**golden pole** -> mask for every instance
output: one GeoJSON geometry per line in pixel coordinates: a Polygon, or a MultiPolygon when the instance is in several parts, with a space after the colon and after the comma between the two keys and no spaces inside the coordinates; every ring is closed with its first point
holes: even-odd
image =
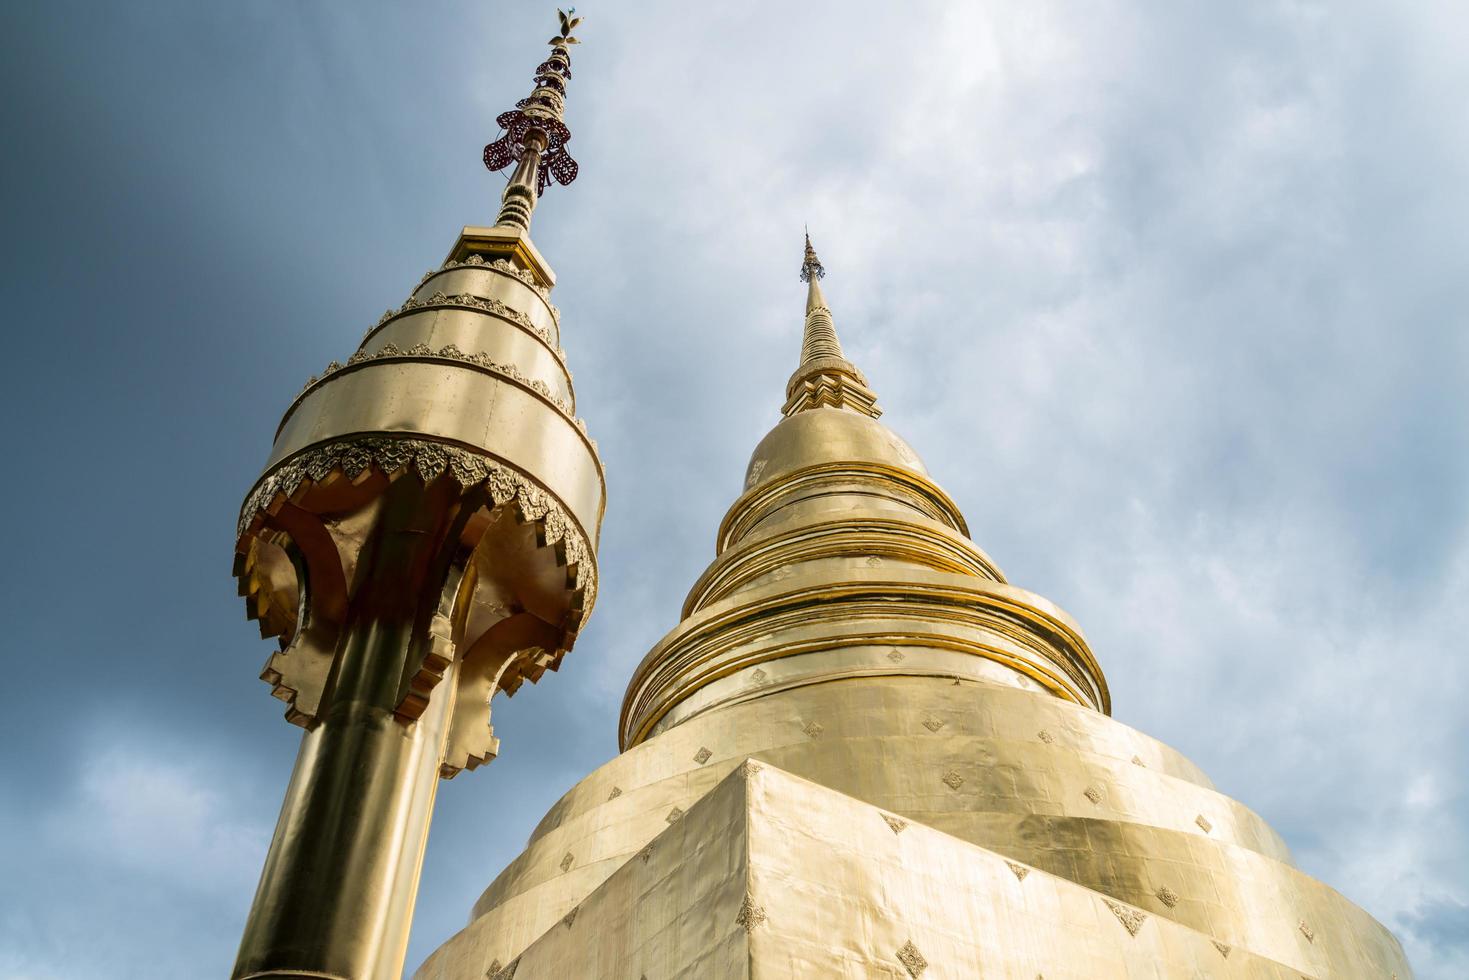
{"type": "Polygon", "coordinates": [[[439,683],[420,717],[408,723],[396,716],[400,679],[414,644],[415,621],[422,616],[422,595],[437,595],[446,570],[445,551],[457,531],[455,515],[465,509],[457,487],[444,478],[425,487],[412,476],[393,481],[382,509],[381,521],[362,555],[363,590],[355,598],[329,681],[329,704],[313,729],[305,734],[246,928],[234,973],[235,978],[302,977],[384,978],[401,976],[411,914],[456,685],[439,683]]]}
{"type": "Polygon", "coordinates": [[[280,645],[260,675],[289,706],[286,717],[306,729],[238,951],[234,979],[398,980],[403,966],[438,781],[491,760],[499,748],[488,721],[490,699],[559,666],[595,601],[595,543],[605,505],[605,484],[596,447],[579,418],[550,288],[556,279],[529,239],[530,214],[547,182],[569,184],[577,174],[562,116],[575,17],[564,16],[530,96],[498,118],[505,135],[484,149],[487,167],[518,165],[495,228],[465,228],[443,266],[428,273],[402,308],[386,313],[348,360],[311,379],[286,412],[264,471],[242,507],[235,569],[249,612],[280,645]]]}

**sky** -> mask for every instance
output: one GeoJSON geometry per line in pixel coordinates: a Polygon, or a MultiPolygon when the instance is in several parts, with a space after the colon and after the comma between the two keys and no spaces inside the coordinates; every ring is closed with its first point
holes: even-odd
{"type": "MultiPolygon", "coordinates": [[[[1460,3],[1177,2],[611,4],[587,0],[567,112],[582,176],[541,200],[534,238],[561,277],[556,293],[580,405],[608,467],[598,609],[559,673],[493,706],[501,757],[440,787],[407,969],[464,925],[470,906],[557,796],[616,752],[616,715],[630,670],[674,621],[758,439],[774,423],[800,346],[802,227],[807,223],[829,273],[823,285],[848,353],[1011,582],[1053,599],[1080,621],[1109,679],[1116,718],[1179,748],[1283,834],[1300,864],[1391,927],[1427,980],[1469,976],[1469,743],[1464,640],[1469,628],[1469,126],[1469,19],[1460,3]]],[[[270,649],[247,622],[230,573],[235,517],[291,396],[443,258],[462,225],[491,222],[502,182],[478,163],[496,115],[523,96],[554,26],[554,7],[528,3],[53,3],[0,8],[5,411],[11,420],[0,570],[7,689],[0,740],[0,978],[222,977],[232,961],[300,736],[257,675],[270,649]]]]}

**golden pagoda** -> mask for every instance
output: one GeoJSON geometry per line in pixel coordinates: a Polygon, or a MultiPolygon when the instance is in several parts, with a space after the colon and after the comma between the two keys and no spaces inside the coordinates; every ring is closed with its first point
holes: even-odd
{"type": "MultiPolygon", "coordinates": [[[[1335,891],[1296,869],[1280,836],[1175,750],[1111,719],[1107,682],[1078,625],[1047,599],[1015,586],[969,538],[963,515],[910,447],[883,424],[869,381],[845,355],[820,284],[825,273],[808,236],[800,276],[807,284],[803,341],[779,422],[759,444],[716,538],[716,557],[690,590],[679,621],[634,670],[621,708],[620,754],[569,789],[474,905],[467,925],[417,968],[416,980],[759,978],[1410,978],[1402,948],[1386,929],[1335,891]]],[[[575,421],[548,268],[528,239],[530,212],[546,180],[569,176],[561,116],[574,18],[566,18],[531,99],[499,119],[507,135],[486,150],[486,165],[517,165],[496,228],[465,229],[444,267],[428,274],[405,306],[386,315],[347,364],[312,382],[292,406],[242,519],[238,569],[252,612],[283,645],[264,673],[307,733],[235,970],[240,977],[390,978],[400,972],[436,779],[492,758],[488,698],[557,665],[591,607],[603,478],[594,447],[575,421]]]]}
{"type": "Polygon", "coordinates": [[[680,622],[637,667],[622,703],[621,754],[571,788],[540,822],[524,852],[492,882],[472,909],[469,924],[420,966],[415,980],[750,977],[915,978],[1299,978],[1412,976],[1398,942],[1384,927],[1332,889],[1296,869],[1282,840],[1257,814],[1216,790],[1203,772],[1173,749],[1110,718],[1107,683],[1077,624],[1047,599],[1009,584],[998,566],[969,540],[963,516],[907,443],[883,425],[868,381],[845,356],[819,283],[824,273],[808,238],[801,277],[809,283],[800,361],[785,390],[784,417],[753,451],[742,491],[718,528],[715,559],[690,590],[680,622]]]}

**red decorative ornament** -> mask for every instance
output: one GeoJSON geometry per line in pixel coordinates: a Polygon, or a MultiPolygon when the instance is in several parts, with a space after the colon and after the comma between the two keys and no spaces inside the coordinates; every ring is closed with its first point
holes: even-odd
{"type": "Polygon", "coordinates": [[[536,192],[538,197],[550,183],[568,185],[577,178],[579,166],[566,149],[572,134],[561,119],[567,82],[571,77],[570,55],[567,46],[579,42],[569,33],[581,20],[560,11],[562,33],[550,42],[553,48],[550,57],[536,68],[533,95],[519,101],[515,108],[499,115],[495,121],[504,133],[484,148],[483,161],[488,170],[499,172],[520,162],[525,155],[532,140],[543,145],[536,170],[536,192]]]}

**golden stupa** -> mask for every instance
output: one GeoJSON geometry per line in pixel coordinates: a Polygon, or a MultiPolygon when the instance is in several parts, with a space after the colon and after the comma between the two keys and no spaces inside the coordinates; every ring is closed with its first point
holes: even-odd
{"type": "MultiPolygon", "coordinates": [[[[1106,681],[1077,624],[1048,600],[1015,586],[969,538],[964,518],[909,446],[883,424],[868,380],[845,356],[819,282],[825,273],[808,238],[801,276],[808,283],[804,336],[780,421],[754,450],[742,491],[719,526],[715,559],[689,592],[680,622],[635,669],[622,706],[619,755],[567,791],[474,906],[467,925],[416,970],[418,980],[765,978],[1409,978],[1401,946],[1384,927],[1336,892],[1295,868],[1279,835],[1173,749],[1111,719],[1106,681]]],[[[499,120],[507,135],[486,149],[486,164],[517,165],[495,228],[469,228],[403,307],[387,314],[349,361],[312,382],[287,412],[265,473],[245,503],[236,567],[252,613],[282,644],[263,674],[307,732],[236,965],[235,977],[387,978],[400,976],[436,781],[493,758],[488,699],[557,666],[592,606],[603,477],[594,446],[575,417],[548,267],[528,238],[531,212],[547,180],[574,180],[562,115],[575,18],[565,17],[531,96],[499,120]]]]}

